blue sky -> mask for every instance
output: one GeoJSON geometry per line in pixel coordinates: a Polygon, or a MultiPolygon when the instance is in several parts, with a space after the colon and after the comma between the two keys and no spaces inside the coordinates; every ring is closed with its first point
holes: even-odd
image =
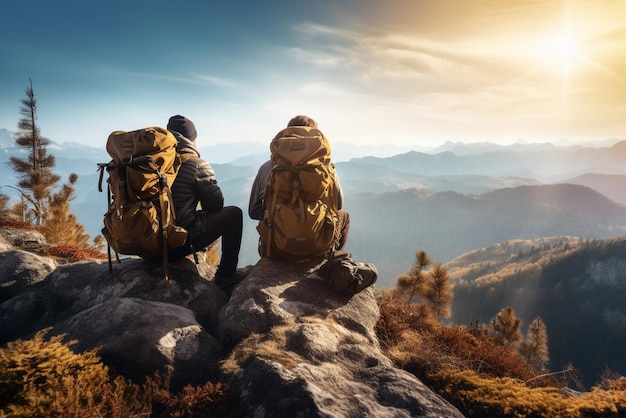
{"type": "Polygon", "coordinates": [[[434,147],[446,141],[511,143],[567,140],[591,142],[626,138],[626,2],[621,0],[579,1],[443,0],[327,0],[305,1],[113,0],[14,0],[3,2],[0,35],[0,128],[16,130],[21,100],[31,77],[38,102],[38,121],[43,135],[58,142],[74,141],[103,147],[109,132],[166,124],[169,116],[180,113],[195,121],[202,146],[225,142],[255,141],[266,144],[294,114],[309,114],[331,140],[361,144],[388,143],[434,147]]]}

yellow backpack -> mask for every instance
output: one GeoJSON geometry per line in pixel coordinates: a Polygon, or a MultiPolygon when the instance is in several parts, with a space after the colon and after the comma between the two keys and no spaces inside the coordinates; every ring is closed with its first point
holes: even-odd
{"type": "Polygon", "coordinates": [[[263,255],[271,258],[293,260],[327,255],[333,248],[338,238],[338,229],[337,206],[338,198],[335,180],[335,169],[331,161],[331,151],[327,138],[317,128],[298,126],[293,126],[280,131],[270,144],[271,157],[270,159],[271,169],[264,193],[264,217],[257,227],[260,237],[263,255]]]}
{"type": "Polygon", "coordinates": [[[99,191],[101,191],[104,171],[108,172],[108,209],[104,216],[104,228],[101,230],[109,245],[109,263],[111,264],[110,247],[118,254],[135,255],[145,258],[163,257],[166,280],[167,278],[167,254],[169,250],[181,246],[185,243],[188,233],[185,229],[175,224],[175,212],[170,187],[174,181],[181,163],[181,159],[176,152],[177,140],[168,130],[158,127],[150,127],[130,132],[116,131],[110,134],[107,140],[106,149],[112,159],[109,163],[98,164],[100,172],[99,191]]]}

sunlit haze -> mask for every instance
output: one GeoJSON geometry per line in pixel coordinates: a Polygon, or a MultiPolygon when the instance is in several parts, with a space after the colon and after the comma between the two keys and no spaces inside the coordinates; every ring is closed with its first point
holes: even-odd
{"type": "Polygon", "coordinates": [[[151,0],[95,2],[31,0],[3,2],[0,29],[0,128],[17,131],[20,104],[31,77],[38,102],[38,120],[42,135],[58,142],[74,141],[102,147],[110,131],[166,124],[169,116],[181,113],[196,122],[201,145],[246,141],[265,143],[297,113],[315,118],[330,140],[362,144],[389,143],[433,148],[447,141],[501,143],[562,141],[598,143],[608,139],[626,139],[626,2],[621,0],[580,1],[438,0],[349,0],[238,2],[195,0],[178,2],[151,0]]]}

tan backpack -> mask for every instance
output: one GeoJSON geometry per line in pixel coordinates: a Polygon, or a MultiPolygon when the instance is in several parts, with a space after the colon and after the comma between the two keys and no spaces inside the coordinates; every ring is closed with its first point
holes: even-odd
{"type": "Polygon", "coordinates": [[[271,156],[270,160],[271,168],[264,194],[264,217],[257,227],[261,241],[262,255],[272,258],[292,260],[327,255],[333,248],[338,238],[337,195],[334,166],[331,162],[331,151],[327,138],[317,128],[297,126],[293,126],[280,131],[270,144],[271,156]]]}
{"type": "Polygon", "coordinates": [[[109,163],[98,164],[100,170],[99,191],[102,191],[102,183],[104,171],[108,172],[108,209],[104,217],[104,228],[101,230],[109,245],[109,264],[111,260],[110,247],[118,254],[135,255],[145,258],[163,257],[166,281],[167,279],[167,254],[169,250],[181,246],[185,243],[188,233],[185,229],[175,224],[175,212],[170,187],[174,181],[181,163],[181,159],[176,152],[177,140],[168,130],[158,127],[151,127],[130,132],[118,131],[111,133],[107,140],[106,149],[112,159],[109,163]]]}

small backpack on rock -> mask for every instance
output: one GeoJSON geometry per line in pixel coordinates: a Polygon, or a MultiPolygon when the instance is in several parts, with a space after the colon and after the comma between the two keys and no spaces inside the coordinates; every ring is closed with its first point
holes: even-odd
{"type": "Polygon", "coordinates": [[[335,169],[330,157],[330,147],[327,139],[318,128],[299,126],[291,126],[279,132],[270,144],[271,158],[271,169],[264,193],[264,217],[257,227],[260,237],[263,256],[280,259],[293,260],[327,255],[333,248],[338,236],[337,200],[338,196],[335,181],[335,169]]]}
{"type": "Polygon", "coordinates": [[[361,263],[353,260],[350,253],[343,251],[336,251],[320,268],[317,273],[323,280],[325,287],[334,293],[344,296],[351,296],[362,291],[376,282],[378,275],[375,265],[371,263],[361,263]]]}
{"type": "Polygon", "coordinates": [[[135,255],[144,258],[152,258],[163,257],[166,280],[167,278],[167,254],[169,250],[181,246],[185,243],[188,233],[185,229],[176,225],[173,201],[170,188],[181,164],[181,160],[176,151],[177,140],[168,130],[158,127],[151,127],[129,132],[115,131],[108,137],[106,148],[112,159],[109,163],[98,164],[100,172],[98,187],[101,192],[104,171],[108,172],[108,209],[104,217],[104,228],[101,230],[109,245],[109,264],[111,265],[110,247],[118,254],[135,255]]]}

